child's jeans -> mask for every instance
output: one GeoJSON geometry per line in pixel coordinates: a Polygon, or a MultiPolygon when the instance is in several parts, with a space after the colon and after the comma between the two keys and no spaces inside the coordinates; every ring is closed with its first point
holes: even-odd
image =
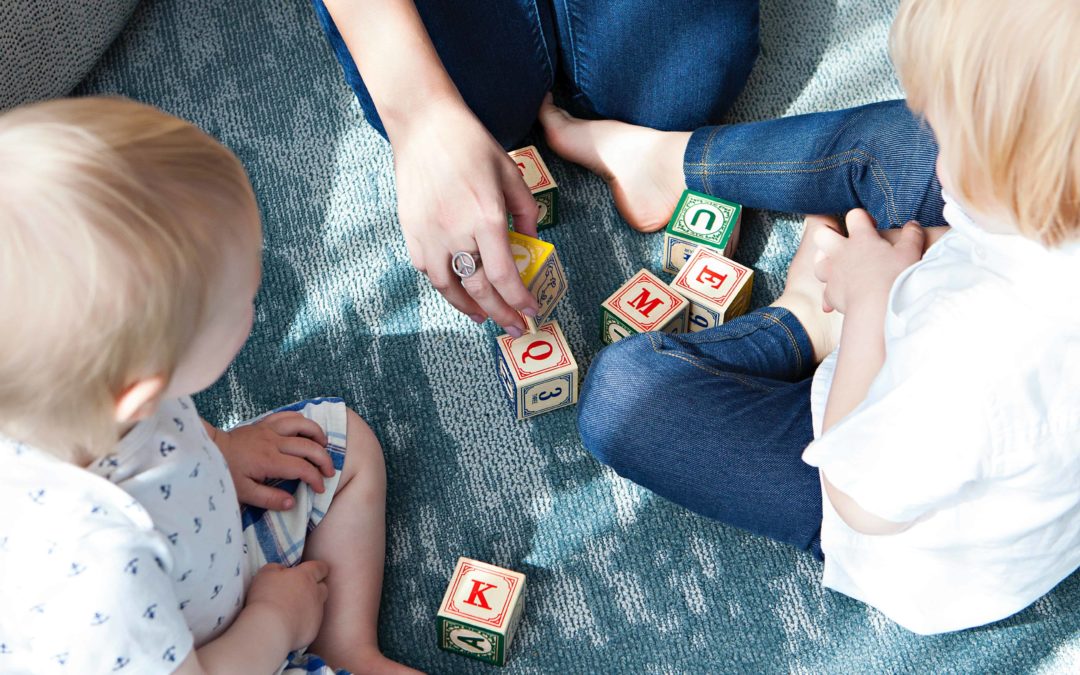
{"type": "Polygon", "coordinates": [[[675,335],[652,333],[628,337],[602,350],[589,369],[579,403],[579,429],[586,448],[622,476],[700,514],[791,545],[822,558],[819,538],[823,507],[818,470],[802,462],[801,453],[813,439],[810,406],[810,386],[815,367],[811,342],[799,321],[787,310],[767,306],[702,333],[675,335]]]}

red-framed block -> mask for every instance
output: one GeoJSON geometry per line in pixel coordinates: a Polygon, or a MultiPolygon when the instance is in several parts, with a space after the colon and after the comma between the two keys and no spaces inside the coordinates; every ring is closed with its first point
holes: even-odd
{"type": "Polygon", "coordinates": [[[601,339],[604,344],[611,344],[632,334],[659,331],[674,333],[685,332],[689,303],[678,293],[647,270],[640,270],[601,304],[601,339]]]}
{"type": "Polygon", "coordinates": [[[438,646],[442,649],[497,665],[505,665],[510,647],[524,609],[524,594],[526,579],[524,574],[461,556],[458,560],[436,617],[438,646]]]}
{"type": "Polygon", "coordinates": [[[579,380],[579,369],[564,334],[555,320],[540,325],[534,333],[527,333],[518,339],[506,334],[497,337],[497,367],[500,380],[517,418],[523,420],[547,412],[575,404],[578,398],[579,380]]]}
{"type": "Polygon", "coordinates": [[[746,312],[749,307],[752,290],[753,270],[734,261],[710,249],[699,247],[682,268],[671,284],[672,288],[689,301],[688,318],[688,328],[691,333],[718,325],[746,312]]]}
{"type": "Polygon", "coordinates": [[[519,171],[534,197],[539,209],[537,226],[538,232],[558,224],[558,187],[553,176],[545,163],[536,147],[531,145],[509,152],[510,156],[517,166],[519,171]]]}

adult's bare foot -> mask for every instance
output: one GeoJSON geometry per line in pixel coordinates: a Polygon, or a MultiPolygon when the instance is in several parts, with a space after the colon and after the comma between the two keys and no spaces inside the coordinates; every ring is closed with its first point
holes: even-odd
{"type": "Polygon", "coordinates": [[[834,217],[810,215],[805,220],[802,239],[789,267],[784,291],[771,306],[786,308],[792,312],[804,327],[813,347],[815,362],[819,362],[837,347],[844,317],[837,311],[825,312],[823,308],[824,284],[817,279],[814,273],[815,258],[818,252],[814,234],[819,228],[830,228],[842,233],[841,225],[834,217]]]}
{"type": "Polygon", "coordinates": [[[610,186],[618,211],[632,228],[646,233],[660,229],[667,224],[682,192],[686,188],[683,170],[683,159],[691,132],[665,132],[611,120],[580,120],[554,105],[549,94],[540,108],[539,119],[544,129],[548,145],[563,158],[583,166],[603,178],[610,186]]]}

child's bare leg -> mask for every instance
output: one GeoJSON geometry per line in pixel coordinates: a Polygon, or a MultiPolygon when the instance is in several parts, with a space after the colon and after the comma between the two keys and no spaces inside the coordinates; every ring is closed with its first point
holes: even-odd
{"type": "Polygon", "coordinates": [[[815,362],[819,362],[833,350],[838,342],[843,319],[839,312],[825,312],[823,308],[824,284],[817,279],[814,273],[815,259],[818,249],[814,241],[814,234],[818,229],[827,227],[842,232],[838,221],[831,216],[806,216],[801,243],[789,267],[783,293],[771,305],[784,308],[794,314],[806,330],[814,349],[815,362]]]}
{"type": "Polygon", "coordinates": [[[304,558],[322,560],[329,564],[330,572],[327,580],[329,592],[320,633],[309,649],[335,668],[344,668],[356,673],[412,673],[419,672],[383,657],[378,647],[377,628],[385,552],[385,469],[381,446],[368,425],[352,410],[348,410],[346,457],[337,491],[324,519],[309,536],[305,547],[304,558]]]}
{"type": "Polygon", "coordinates": [[[654,231],[666,226],[682,192],[686,187],[683,168],[684,156],[691,132],[665,132],[611,120],[590,121],[575,118],[553,104],[549,95],[540,109],[539,120],[544,128],[547,142],[554,151],[567,160],[581,165],[600,176],[609,184],[618,210],[631,227],[640,231],[654,231]]]}

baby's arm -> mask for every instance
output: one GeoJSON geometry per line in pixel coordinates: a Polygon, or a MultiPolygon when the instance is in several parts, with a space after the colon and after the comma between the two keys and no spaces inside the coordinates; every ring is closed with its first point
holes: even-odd
{"type": "MultiPolygon", "coordinates": [[[[909,223],[899,234],[884,238],[878,233],[866,211],[852,211],[848,217],[849,236],[845,238],[830,230],[822,230],[820,244],[825,256],[818,264],[818,277],[826,283],[826,301],[845,314],[837,363],[824,415],[823,435],[863,401],[885,358],[884,328],[889,292],[897,276],[921,257],[926,236],[918,225],[909,223]]],[[[822,477],[826,493],[834,509],[851,528],[865,534],[893,534],[907,528],[910,524],[888,521],[864,510],[850,497],[832,485],[823,470],[822,477]]]]}
{"type": "Polygon", "coordinates": [[[252,582],[244,608],[236,619],[222,635],[192,652],[175,672],[180,675],[201,675],[205,673],[272,673],[278,670],[290,651],[307,646],[314,640],[322,622],[324,606],[328,593],[325,581],[329,571],[327,564],[320,561],[306,561],[292,568],[271,564],[261,569],[252,582]]]}

